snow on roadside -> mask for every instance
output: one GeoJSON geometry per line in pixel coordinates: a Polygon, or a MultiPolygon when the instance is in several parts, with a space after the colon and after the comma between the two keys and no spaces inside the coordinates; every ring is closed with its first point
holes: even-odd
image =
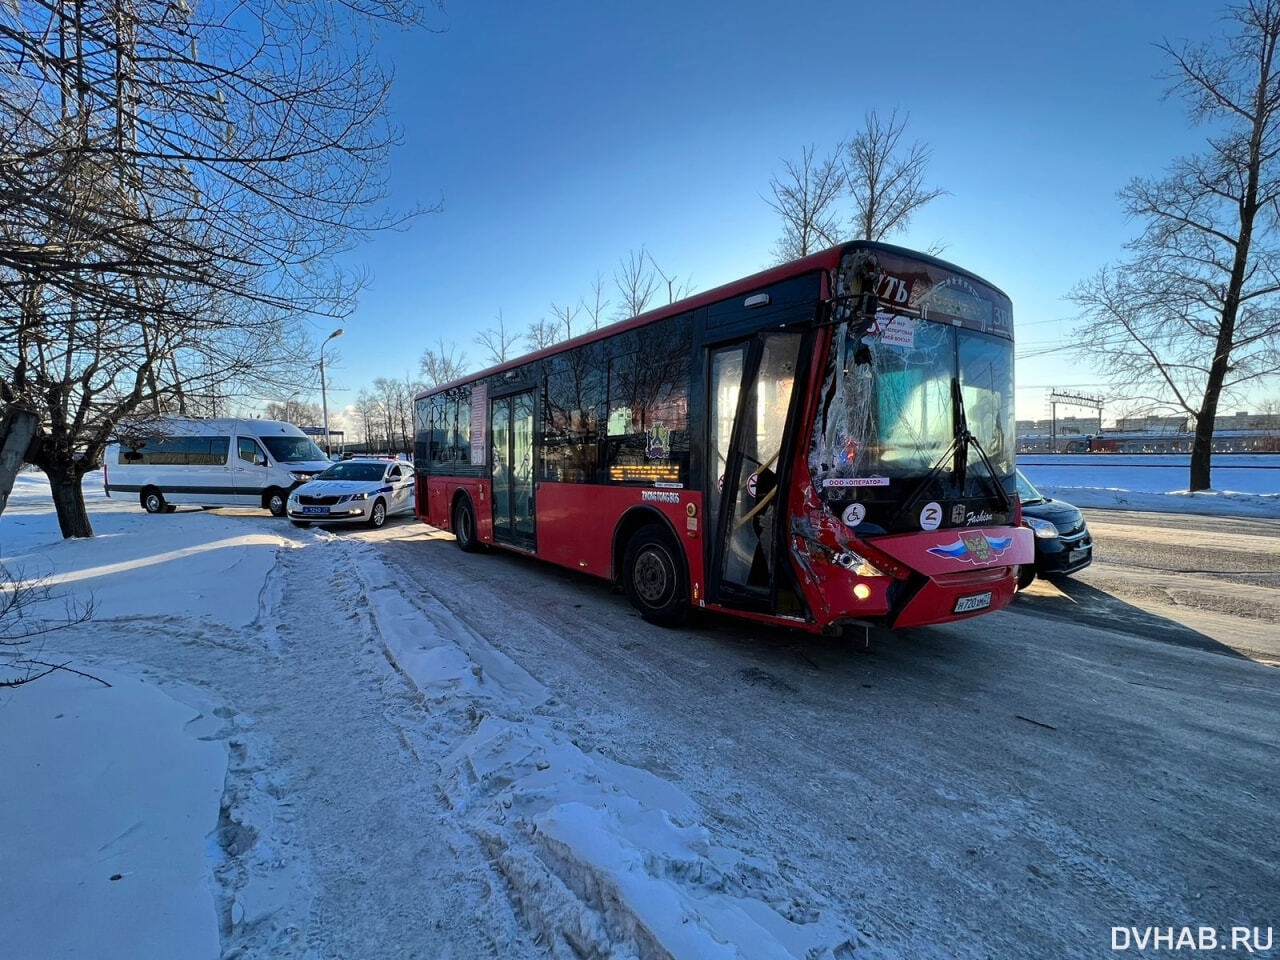
{"type": "MultiPolygon", "coordinates": [[[[296,545],[278,535],[252,530],[229,534],[225,518],[193,511],[176,518],[142,514],[135,502],[104,497],[99,474],[86,477],[84,488],[96,535],[92,540],[62,540],[43,473],[21,472],[0,522],[0,558],[12,576],[49,585],[52,597],[25,612],[57,622],[69,601],[93,603],[93,619],[78,630],[92,638],[106,669],[60,655],[56,631],[0,656],[0,680],[17,679],[31,672],[14,663],[15,655],[82,668],[111,686],[63,670],[18,688],[0,689],[0,761],[5,788],[0,790],[0,843],[8,868],[0,872],[0,925],[11,933],[6,956],[170,957],[215,958],[221,954],[220,926],[238,910],[228,885],[239,838],[272,819],[261,789],[237,789],[245,739],[227,738],[235,720],[194,685],[159,682],[147,666],[127,661],[132,638],[149,631],[181,644],[192,622],[210,624],[232,633],[243,631],[260,616],[260,596],[282,548],[296,545]]],[[[303,885],[300,873],[286,881],[295,888],[303,885]]],[[[260,901],[259,884],[244,894],[260,901]]]]}
{"type": "Polygon", "coordinates": [[[225,744],[204,736],[219,724],[212,715],[172,699],[150,681],[100,669],[93,673],[111,686],[61,671],[20,689],[0,691],[0,762],[5,786],[0,791],[0,842],[6,868],[0,871],[0,908],[4,915],[6,957],[217,958],[220,954],[214,886],[205,841],[218,817],[227,757],[225,744]]]}
{"type": "Polygon", "coordinates": [[[471,730],[442,763],[442,785],[448,804],[484,846],[510,884],[513,901],[555,957],[642,956],[646,957],[761,958],[875,956],[872,945],[819,905],[815,894],[781,882],[777,865],[713,844],[697,804],[673,784],[580,747],[562,730],[543,686],[469,627],[436,607],[419,607],[399,590],[388,567],[371,547],[357,566],[383,642],[396,663],[435,709],[465,717],[471,730]]]}
{"type": "Polygon", "coordinates": [[[1069,502],[1082,508],[1135,510],[1166,513],[1250,517],[1280,517],[1280,455],[1217,455],[1211,477],[1226,488],[1192,492],[1185,488],[1189,472],[1188,459],[1185,455],[1061,455],[1031,454],[1019,457],[1019,468],[1043,495],[1069,502]]]}
{"type": "Polygon", "coordinates": [[[1033,480],[1042,494],[1057,499],[1064,500],[1082,508],[1116,509],[1197,515],[1274,518],[1280,518],[1280,494],[1253,494],[1212,490],[1200,491],[1178,490],[1161,493],[1149,492],[1122,487],[1085,487],[1042,484],[1033,480]]]}
{"type": "Polygon", "coordinates": [[[104,499],[91,479],[84,486],[98,537],[88,541],[61,541],[43,476],[24,473],[0,522],[0,557],[75,597],[95,596],[99,614],[80,644],[100,639],[114,686],[100,694],[76,688],[76,698],[112,704],[106,714],[141,722],[151,733],[129,733],[84,712],[40,707],[66,680],[0,692],[0,716],[12,718],[0,758],[22,789],[3,791],[0,849],[21,851],[21,871],[7,871],[0,918],[13,930],[25,915],[62,919],[30,927],[29,955],[54,955],[63,942],[95,944],[70,955],[216,957],[228,942],[292,957],[314,893],[296,823],[278,800],[291,786],[273,783],[272,746],[254,731],[253,718],[201,701],[202,692],[160,688],[146,664],[125,662],[150,644],[172,645],[209,622],[208,640],[279,648],[274,624],[292,557],[319,584],[342,572],[367,599],[376,635],[399,670],[432,706],[433,735],[447,741],[436,782],[448,815],[473,837],[505,880],[510,899],[551,956],[748,958],[876,956],[874,949],[811,893],[779,878],[778,864],[714,844],[697,805],[675,785],[575,744],[541,683],[447,611],[405,597],[373,546],[316,532],[299,539],[270,534],[271,526],[193,510],[160,519],[140,512],[135,503],[104,499]],[[48,803],[23,766],[13,738],[44,744],[50,778],[68,785],[67,803],[48,803]],[[143,758],[155,771],[135,795],[113,781],[84,782],[74,771],[100,768],[126,770],[143,758]],[[125,880],[140,876],[166,877],[173,909],[163,897],[124,900],[125,880]],[[64,829],[64,819],[92,821],[105,816],[102,838],[64,829]],[[112,841],[138,857],[112,867],[112,841]],[[91,872],[100,864],[127,879],[112,882],[91,872]],[[154,938],[170,931],[184,938],[179,949],[154,938]],[[97,880],[107,883],[109,916],[101,909],[97,880]],[[71,850],[59,853],[60,834],[71,850]]]}

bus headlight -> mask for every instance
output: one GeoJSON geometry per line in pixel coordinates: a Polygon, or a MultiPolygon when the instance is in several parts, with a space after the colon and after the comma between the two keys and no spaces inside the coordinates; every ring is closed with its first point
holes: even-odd
{"type": "Polygon", "coordinates": [[[848,551],[836,555],[833,559],[835,563],[863,577],[884,576],[885,574],[870,563],[862,556],[852,551],[848,551]]]}
{"type": "Polygon", "coordinates": [[[1058,538],[1059,532],[1055,525],[1048,521],[1023,516],[1023,523],[1034,531],[1035,536],[1038,538],[1049,539],[1058,538]]]}

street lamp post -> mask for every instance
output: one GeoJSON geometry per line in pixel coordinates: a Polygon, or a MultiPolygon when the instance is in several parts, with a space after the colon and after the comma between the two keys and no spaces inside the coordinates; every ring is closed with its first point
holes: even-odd
{"type": "Polygon", "coordinates": [[[322,409],[323,421],[322,425],[324,432],[326,458],[331,456],[330,439],[327,411],[327,399],[324,368],[324,348],[328,342],[342,335],[344,331],[343,328],[337,328],[322,344],[320,350],[320,357],[319,364],[322,394],[322,409]]]}

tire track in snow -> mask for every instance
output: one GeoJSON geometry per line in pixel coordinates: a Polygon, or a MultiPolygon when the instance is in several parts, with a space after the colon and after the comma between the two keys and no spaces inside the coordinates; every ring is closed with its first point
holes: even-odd
{"type": "Polygon", "coordinates": [[[507,880],[512,903],[554,957],[725,958],[809,957],[815,959],[878,955],[868,940],[829,916],[816,896],[780,879],[776,864],[712,844],[698,807],[676,787],[643,770],[626,766],[578,746],[562,709],[532,677],[446,609],[428,599],[408,598],[376,551],[371,546],[357,564],[379,633],[392,659],[422,693],[432,710],[454,719],[458,744],[440,763],[441,789],[450,808],[480,841],[507,880]]]}

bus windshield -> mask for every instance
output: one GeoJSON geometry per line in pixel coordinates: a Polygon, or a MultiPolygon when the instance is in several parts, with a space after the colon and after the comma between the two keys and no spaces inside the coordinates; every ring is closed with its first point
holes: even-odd
{"type": "Polygon", "coordinates": [[[930,495],[951,498],[998,497],[994,482],[1002,484],[1012,474],[1014,461],[1013,400],[1013,346],[1010,340],[957,326],[917,318],[881,315],[861,337],[854,334],[852,321],[840,325],[835,332],[819,421],[815,426],[810,456],[812,472],[825,496],[845,499],[853,488],[860,491],[857,499],[902,499],[939,467],[930,495]],[[952,455],[962,426],[972,437],[962,486],[954,483],[952,455]],[[985,454],[997,476],[993,479],[980,454],[985,454]]]}

